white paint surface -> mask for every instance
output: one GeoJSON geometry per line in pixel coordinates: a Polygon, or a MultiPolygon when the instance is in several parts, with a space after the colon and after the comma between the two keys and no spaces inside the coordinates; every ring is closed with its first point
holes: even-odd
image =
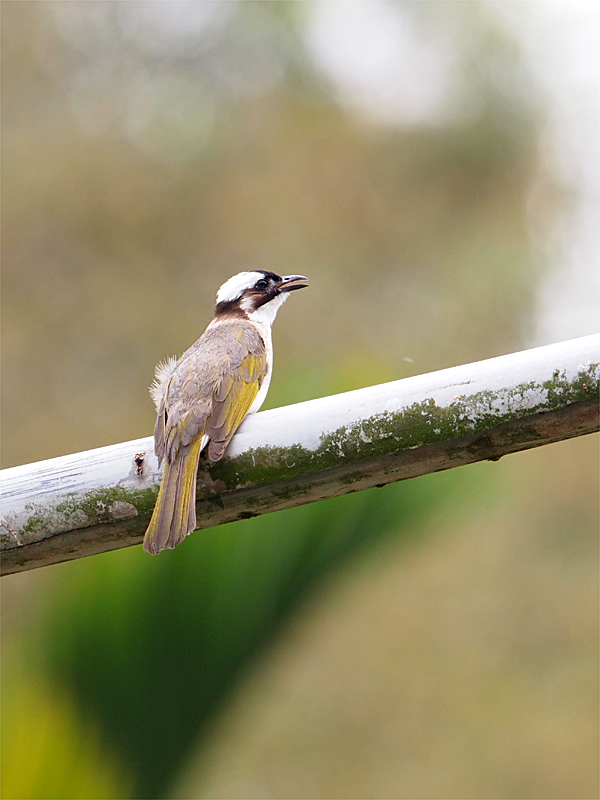
{"type": "MultiPolygon", "coordinates": [[[[228,456],[236,456],[249,449],[262,446],[283,447],[298,443],[311,451],[318,447],[323,436],[377,414],[399,411],[431,397],[439,407],[447,407],[459,396],[469,397],[486,390],[495,391],[511,388],[532,381],[541,382],[551,379],[555,369],[566,370],[566,378],[574,378],[581,369],[600,360],[600,334],[590,336],[430,373],[267,411],[246,419],[240,427],[227,452],[228,456]]],[[[530,408],[545,399],[540,395],[526,392],[520,407],[530,408]]]]}

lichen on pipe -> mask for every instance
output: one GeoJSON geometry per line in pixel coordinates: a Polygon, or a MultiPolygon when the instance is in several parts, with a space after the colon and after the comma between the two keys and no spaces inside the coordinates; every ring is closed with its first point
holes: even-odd
{"type": "MultiPolygon", "coordinates": [[[[263,412],[246,419],[231,443],[225,459],[198,474],[197,524],[204,528],[484,459],[495,459],[512,452],[597,431],[600,372],[600,334],[263,412]]],[[[140,543],[155,501],[160,478],[151,438],[146,438],[2,471],[2,524],[0,535],[3,574],[140,543]]]]}

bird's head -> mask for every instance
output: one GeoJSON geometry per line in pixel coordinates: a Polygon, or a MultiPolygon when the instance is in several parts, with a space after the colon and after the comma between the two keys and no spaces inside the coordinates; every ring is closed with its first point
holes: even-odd
{"type": "Polygon", "coordinates": [[[274,320],[278,310],[288,297],[291,291],[308,286],[308,279],[300,275],[281,276],[269,271],[258,270],[242,272],[232,277],[221,286],[217,294],[217,303],[214,316],[229,314],[242,314],[248,318],[271,325],[274,320]]]}

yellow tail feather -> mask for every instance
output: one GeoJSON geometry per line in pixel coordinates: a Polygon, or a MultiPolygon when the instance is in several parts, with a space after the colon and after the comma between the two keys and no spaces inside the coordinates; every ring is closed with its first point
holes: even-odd
{"type": "Polygon", "coordinates": [[[162,479],[153,514],[144,538],[144,549],[151,554],[156,554],[166,547],[173,548],[195,529],[196,522],[195,505],[198,462],[203,438],[201,434],[192,444],[188,452],[184,455],[177,453],[172,462],[166,461],[162,479]]]}

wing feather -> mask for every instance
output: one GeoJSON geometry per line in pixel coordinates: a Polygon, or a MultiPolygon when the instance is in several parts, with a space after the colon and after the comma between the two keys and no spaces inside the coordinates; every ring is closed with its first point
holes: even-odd
{"type": "Polygon", "coordinates": [[[206,435],[215,444],[209,452],[210,460],[218,460],[223,454],[235,431],[249,411],[267,372],[267,364],[265,343],[254,325],[246,320],[237,319],[210,327],[203,335],[181,358],[172,372],[165,388],[155,430],[155,452],[160,459],[167,455],[171,461],[178,452],[186,453],[199,435],[206,435]]]}
{"type": "Polygon", "coordinates": [[[247,382],[240,377],[236,377],[228,394],[222,402],[215,402],[212,412],[207,420],[205,431],[212,441],[228,442],[247,414],[260,388],[259,381],[247,382]]]}

